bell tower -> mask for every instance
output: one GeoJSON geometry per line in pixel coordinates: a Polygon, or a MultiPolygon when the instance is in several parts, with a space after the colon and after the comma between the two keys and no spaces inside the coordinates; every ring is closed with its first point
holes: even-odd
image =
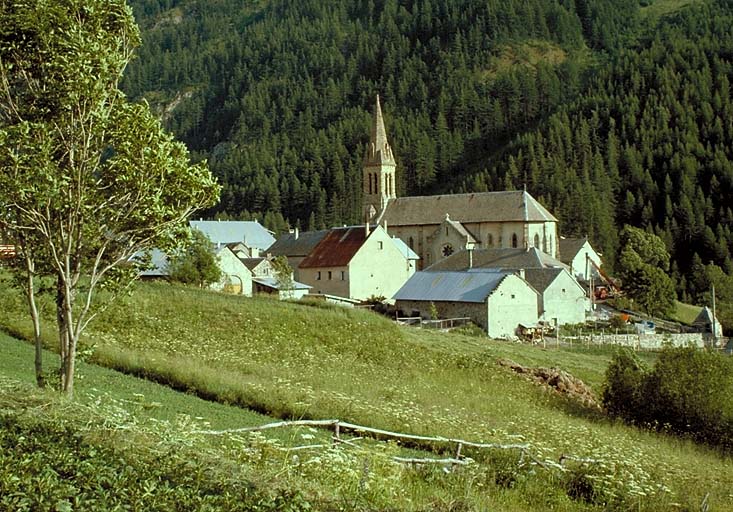
{"type": "Polygon", "coordinates": [[[363,214],[366,223],[377,220],[386,207],[389,200],[396,198],[396,190],[395,175],[396,163],[390,146],[387,139],[379,98],[377,94],[375,108],[371,127],[370,138],[363,161],[363,214]]]}

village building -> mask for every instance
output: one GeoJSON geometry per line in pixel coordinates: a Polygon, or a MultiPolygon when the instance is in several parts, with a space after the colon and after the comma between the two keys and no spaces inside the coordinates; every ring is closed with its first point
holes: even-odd
{"type": "Polygon", "coordinates": [[[416,314],[428,320],[434,312],[441,318],[458,318],[467,317],[487,331],[488,337],[513,339],[517,337],[518,325],[536,325],[538,321],[538,309],[539,293],[517,272],[486,269],[472,269],[464,271],[442,271],[430,272],[424,271],[415,273],[394,296],[396,308],[410,316],[416,314]]]}
{"type": "Polygon", "coordinates": [[[583,323],[586,319],[586,312],[590,310],[591,305],[584,289],[576,279],[565,268],[529,268],[524,271],[525,280],[538,292],[538,315],[540,320],[555,326],[559,325],[583,323]]]}
{"type": "Polygon", "coordinates": [[[324,230],[305,232],[301,232],[296,228],[290,232],[282,235],[267,249],[267,252],[273,256],[285,256],[290,266],[294,272],[294,279],[301,280],[299,265],[315,248],[328,233],[330,230],[324,230]]]}
{"type": "Polygon", "coordinates": [[[396,161],[386,134],[380,103],[377,97],[368,146],[363,160],[363,212],[366,222],[385,224],[389,227],[390,233],[400,238],[421,257],[422,267],[427,267],[458,250],[470,248],[536,248],[554,257],[558,256],[557,219],[526,191],[508,191],[409,197],[397,197],[395,185],[396,161]]]}
{"type": "Polygon", "coordinates": [[[236,250],[241,257],[257,257],[275,242],[274,234],[265,228],[257,221],[221,221],[217,220],[211,221],[199,220],[190,222],[190,228],[198,230],[205,234],[216,247],[231,244],[240,244],[236,250]]]}
{"type": "Polygon", "coordinates": [[[723,327],[711,310],[711,309],[706,306],[703,307],[693,323],[693,326],[700,332],[710,334],[717,338],[722,337],[723,335],[723,327]]]}
{"type": "Polygon", "coordinates": [[[374,297],[384,297],[388,300],[415,272],[416,255],[412,252],[405,252],[404,244],[396,242],[382,226],[353,226],[331,229],[301,262],[298,267],[299,280],[313,287],[311,293],[329,295],[358,300],[364,300],[374,297]]]}
{"type": "Polygon", "coordinates": [[[291,279],[288,283],[284,283],[276,277],[253,277],[253,294],[264,294],[276,296],[281,300],[298,300],[308,295],[312,287],[303,283],[298,282],[291,279]]]}
{"type": "Polygon", "coordinates": [[[592,279],[599,279],[602,262],[601,256],[597,253],[591,245],[587,237],[583,238],[569,238],[561,237],[559,241],[559,259],[568,266],[572,275],[582,282],[588,282],[592,279]]]}

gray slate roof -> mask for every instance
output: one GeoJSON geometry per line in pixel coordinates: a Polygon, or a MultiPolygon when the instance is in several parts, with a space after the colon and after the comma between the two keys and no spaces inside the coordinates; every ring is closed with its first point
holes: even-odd
{"type": "Polygon", "coordinates": [[[526,221],[533,222],[558,221],[554,216],[526,191],[499,191],[493,192],[407,197],[390,199],[383,216],[390,226],[441,224],[448,213],[453,220],[463,223],[526,221]]]}
{"type": "Polygon", "coordinates": [[[296,238],[295,233],[287,233],[280,236],[267,250],[272,256],[303,257],[311,253],[317,244],[328,234],[329,230],[319,230],[321,231],[300,232],[296,238]]]}
{"type": "Polygon", "coordinates": [[[399,300],[436,301],[464,302],[479,303],[485,302],[487,298],[511,272],[490,271],[486,270],[478,272],[416,272],[392,298],[399,300]]]}
{"type": "Polygon", "coordinates": [[[587,238],[561,238],[558,240],[559,246],[560,260],[565,263],[570,263],[588,240],[587,238]]]}
{"type": "Polygon", "coordinates": [[[266,229],[256,221],[200,221],[190,221],[190,226],[203,232],[215,244],[227,244],[237,242],[242,242],[249,247],[254,247],[264,251],[276,241],[271,232],[266,229]]]}
{"type": "MultiPolygon", "coordinates": [[[[532,247],[528,249],[516,248],[490,248],[473,250],[473,268],[493,268],[514,269],[547,268],[557,267],[568,269],[566,265],[536,248],[532,247]]],[[[461,250],[425,269],[429,271],[459,271],[469,268],[469,256],[467,250],[461,250]]]]}
{"type": "Polygon", "coordinates": [[[536,290],[542,294],[555,280],[563,272],[563,268],[531,268],[529,269],[525,269],[524,273],[525,280],[536,290]]]}

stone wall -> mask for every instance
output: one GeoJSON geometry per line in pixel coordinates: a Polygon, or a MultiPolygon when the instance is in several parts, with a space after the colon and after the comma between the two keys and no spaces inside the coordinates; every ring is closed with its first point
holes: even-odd
{"type": "MultiPolygon", "coordinates": [[[[594,334],[593,336],[585,335],[580,337],[576,336],[562,337],[561,341],[568,343],[583,343],[604,344],[635,347],[646,349],[661,349],[664,345],[669,344],[676,347],[688,346],[690,345],[698,347],[710,346],[712,340],[710,336],[699,333],[676,333],[672,334],[668,333],[661,334],[594,334]]],[[[724,347],[728,340],[722,338],[718,338],[717,347],[724,347]]]]}

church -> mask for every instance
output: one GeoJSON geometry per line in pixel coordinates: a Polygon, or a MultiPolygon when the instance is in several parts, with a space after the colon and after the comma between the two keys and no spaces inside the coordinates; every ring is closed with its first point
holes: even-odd
{"type": "Polygon", "coordinates": [[[425,268],[458,251],[477,248],[536,248],[554,258],[558,257],[557,219],[526,191],[505,191],[427,196],[397,197],[395,186],[396,161],[387,137],[380,103],[377,95],[368,144],[363,161],[363,212],[366,223],[383,225],[391,235],[399,237],[421,258],[421,268],[425,268]]]}

